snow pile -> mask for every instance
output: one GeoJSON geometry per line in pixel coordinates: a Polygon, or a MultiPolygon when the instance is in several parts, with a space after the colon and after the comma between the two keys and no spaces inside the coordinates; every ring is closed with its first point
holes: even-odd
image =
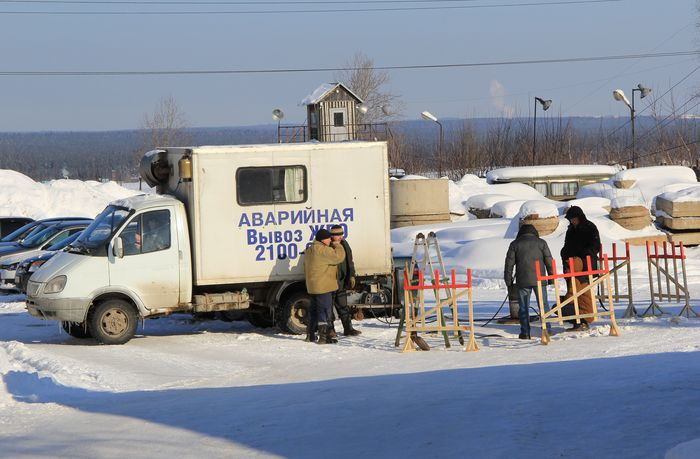
{"type": "Polygon", "coordinates": [[[113,182],[102,183],[94,181],[69,180],[65,179],[52,181],[46,184],[38,183],[18,172],[9,170],[0,170],[0,183],[4,184],[0,190],[0,215],[15,216],[24,216],[36,219],[67,216],[84,217],[93,217],[98,213],[111,201],[134,195],[141,192],[124,188],[113,182]]]}
{"type": "Polygon", "coordinates": [[[562,214],[571,206],[577,206],[582,209],[587,217],[597,216],[608,216],[611,205],[610,199],[601,197],[585,197],[569,201],[559,208],[562,214]]]}
{"type": "Polygon", "coordinates": [[[490,216],[496,218],[515,218],[520,211],[522,204],[528,201],[522,200],[508,200],[497,202],[491,209],[490,216]]]}
{"type": "Polygon", "coordinates": [[[537,215],[539,219],[554,217],[559,217],[558,207],[551,202],[531,200],[532,201],[527,201],[522,205],[518,216],[523,219],[529,216],[533,216],[537,215]]]}
{"type": "Polygon", "coordinates": [[[511,196],[503,194],[492,194],[477,194],[473,195],[465,201],[464,206],[468,209],[486,210],[490,210],[494,205],[502,201],[508,201],[513,200],[511,196]]]}

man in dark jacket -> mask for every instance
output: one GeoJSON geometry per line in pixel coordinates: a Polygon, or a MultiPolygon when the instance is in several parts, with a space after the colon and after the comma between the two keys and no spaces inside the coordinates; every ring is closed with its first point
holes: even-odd
{"type": "MultiPolygon", "coordinates": [[[[541,273],[545,267],[548,274],[552,274],[552,256],[546,241],[540,238],[536,229],[533,225],[525,224],[520,229],[516,238],[510,245],[506,257],[504,275],[505,284],[509,287],[514,283],[518,289],[519,317],[521,329],[519,339],[530,339],[529,303],[533,289],[538,300],[537,275],[534,262],[539,261],[541,273]],[[515,283],[513,279],[513,270],[515,266],[515,283]]],[[[542,300],[546,311],[549,310],[545,285],[542,291],[542,300]]]]}
{"type": "Polygon", "coordinates": [[[586,257],[590,256],[592,270],[597,270],[597,258],[601,243],[598,229],[595,224],[588,220],[580,207],[576,206],[571,206],[566,212],[565,217],[570,223],[565,236],[565,241],[561,253],[564,271],[568,272],[569,258],[578,257],[582,259],[584,270],[588,269],[586,257]]]}
{"type": "MultiPolygon", "coordinates": [[[[564,215],[570,223],[566,233],[565,240],[561,253],[564,273],[569,271],[569,259],[573,258],[575,263],[580,263],[583,271],[588,271],[587,257],[590,257],[591,269],[596,270],[598,266],[598,255],[601,244],[599,232],[595,224],[588,220],[580,206],[571,206],[564,215]]],[[[593,301],[589,295],[581,295],[579,307],[582,314],[589,314],[593,312],[593,301]]],[[[574,320],[570,321],[574,326],[571,330],[586,330],[592,319],[581,319],[581,323],[577,324],[574,320]]],[[[578,291],[588,286],[588,276],[582,276],[576,279],[578,291]]],[[[564,307],[561,311],[566,315],[574,315],[574,308],[571,304],[564,307]]],[[[567,296],[571,296],[571,279],[567,280],[568,288],[567,296]]]]}
{"type": "Polygon", "coordinates": [[[338,265],[338,279],[339,289],[334,298],[334,302],[343,326],[345,336],[352,336],[361,335],[360,331],[353,328],[351,319],[352,313],[346,301],[342,301],[339,297],[344,291],[353,289],[355,286],[355,270],[352,253],[350,246],[344,237],[344,231],[342,226],[338,225],[331,226],[330,232],[333,242],[341,244],[345,251],[346,256],[344,261],[338,265]]]}

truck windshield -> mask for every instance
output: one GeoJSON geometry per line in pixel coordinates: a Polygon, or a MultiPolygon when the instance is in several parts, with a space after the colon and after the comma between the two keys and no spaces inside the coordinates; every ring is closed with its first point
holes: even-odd
{"type": "Polygon", "coordinates": [[[115,232],[121,225],[130,213],[129,209],[123,207],[111,206],[107,206],[81,234],[74,245],[81,246],[88,249],[95,249],[103,245],[115,232]]]}

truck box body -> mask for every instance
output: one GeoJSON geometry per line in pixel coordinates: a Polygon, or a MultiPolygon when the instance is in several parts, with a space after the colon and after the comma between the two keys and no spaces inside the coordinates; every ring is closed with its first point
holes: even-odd
{"type": "Polygon", "coordinates": [[[387,145],[383,142],[349,142],[226,146],[208,146],[192,148],[168,148],[167,161],[175,166],[184,155],[191,159],[192,176],[190,181],[181,180],[176,170],[170,177],[163,192],[174,195],[184,203],[188,214],[193,265],[193,282],[195,286],[300,280],[304,277],[301,256],[319,228],[339,224],[345,228],[347,238],[353,250],[355,267],[358,276],[385,274],[391,271],[387,145]]]}

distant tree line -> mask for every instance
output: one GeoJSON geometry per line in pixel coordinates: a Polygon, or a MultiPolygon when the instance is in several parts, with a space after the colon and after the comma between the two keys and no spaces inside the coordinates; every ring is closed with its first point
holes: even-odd
{"type": "MultiPolygon", "coordinates": [[[[436,124],[424,121],[390,122],[388,140],[391,166],[404,168],[408,173],[435,175],[439,169],[455,180],[468,173],[481,175],[492,168],[538,164],[627,164],[632,158],[629,126],[622,118],[538,118],[536,154],[533,158],[533,128],[531,120],[524,118],[501,118],[503,119],[445,120],[442,155],[439,154],[439,137],[436,124]]],[[[182,128],[173,136],[158,137],[153,131],[162,128],[100,132],[62,132],[0,133],[0,168],[16,170],[38,181],[65,178],[85,180],[138,180],[138,165],[143,153],[152,148],[179,145],[208,145],[276,143],[276,125],[266,125],[237,128],[182,128]]],[[[697,119],[682,119],[663,123],[653,115],[637,119],[636,157],[639,166],[670,164],[694,165],[700,154],[700,127],[697,119]]]]}

